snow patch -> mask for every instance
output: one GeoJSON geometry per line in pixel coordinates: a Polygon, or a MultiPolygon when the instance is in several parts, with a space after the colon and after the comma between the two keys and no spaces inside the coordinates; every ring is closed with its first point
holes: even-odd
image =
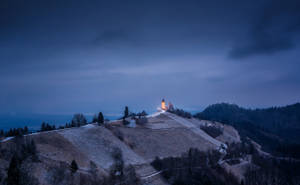
{"type": "Polygon", "coordinates": [[[163,113],[167,112],[163,110],[160,111],[150,115],[146,116],[147,118],[156,117],[163,113]]]}
{"type": "Polygon", "coordinates": [[[92,124],[88,124],[81,127],[84,128],[92,128],[96,126],[92,124]]]}
{"type": "Polygon", "coordinates": [[[14,138],[15,137],[7,137],[0,142],[6,142],[14,138]]]}

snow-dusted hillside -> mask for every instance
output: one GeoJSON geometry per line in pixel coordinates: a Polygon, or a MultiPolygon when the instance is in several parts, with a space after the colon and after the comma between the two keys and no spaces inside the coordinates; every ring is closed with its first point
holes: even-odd
{"type": "MultiPolygon", "coordinates": [[[[85,172],[89,170],[91,161],[96,165],[99,171],[103,174],[108,174],[110,168],[113,163],[113,159],[111,154],[114,148],[119,148],[122,152],[125,164],[135,166],[138,175],[149,184],[165,184],[158,173],[148,164],[156,157],[165,158],[163,157],[179,156],[190,148],[196,148],[202,151],[217,149],[221,146],[226,146],[224,142],[238,142],[239,138],[238,134],[233,128],[225,129],[222,135],[217,138],[213,138],[199,128],[203,121],[183,118],[171,113],[161,112],[148,116],[148,123],[144,125],[133,128],[126,127],[121,125],[109,127],[99,126],[95,124],[90,124],[81,127],[58,130],[30,135],[25,137],[35,140],[41,161],[43,165],[40,164],[35,167],[35,173],[39,175],[39,181],[47,184],[47,174],[53,165],[57,165],[62,163],[70,164],[72,160],[76,160],[81,171],[85,172]]],[[[2,141],[7,146],[14,142],[12,138],[2,141]]],[[[8,167],[8,162],[0,163],[0,169],[4,169],[8,167]]]]}

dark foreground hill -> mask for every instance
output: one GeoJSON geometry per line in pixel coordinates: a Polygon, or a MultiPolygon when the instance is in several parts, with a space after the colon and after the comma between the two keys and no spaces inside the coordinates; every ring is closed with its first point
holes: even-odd
{"type": "Polygon", "coordinates": [[[217,121],[234,126],[238,130],[242,137],[249,137],[258,143],[262,145],[263,149],[278,155],[295,157],[300,158],[300,103],[295,104],[282,107],[275,107],[263,109],[246,109],[233,104],[222,103],[220,104],[215,104],[208,107],[202,112],[196,114],[195,117],[208,120],[217,121]]]}

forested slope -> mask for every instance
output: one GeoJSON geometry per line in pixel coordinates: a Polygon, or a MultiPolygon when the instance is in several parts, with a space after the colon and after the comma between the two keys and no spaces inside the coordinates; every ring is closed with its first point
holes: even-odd
{"type": "Polygon", "coordinates": [[[233,104],[221,103],[219,104],[215,104],[208,107],[202,112],[196,114],[195,117],[208,120],[217,121],[227,124],[233,125],[240,133],[242,137],[249,137],[263,146],[264,149],[277,155],[297,157],[300,157],[300,103],[295,104],[282,107],[274,107],[263,109],[246,109],[233,104]]]}

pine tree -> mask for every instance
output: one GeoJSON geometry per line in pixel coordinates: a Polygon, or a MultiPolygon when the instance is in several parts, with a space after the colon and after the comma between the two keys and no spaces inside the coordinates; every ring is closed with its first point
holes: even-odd
{"type": "Polygon", "coordinates": [[[99,112],[98,117],[98,122],[99,124],[103,124],[104,122],[104,117],[102,113],[103,112],[99,112]]]}
{"type": "Polygon", "coordinates": [[[98,118],[97,115],[94,115],[93,118],[92,123],[97,123],[98,122],[98,118]]]}
{"type": "Polygon", "coordinates": [[[7,185],[19,185],[20,183],[20,176],[21,172],[20,171],[20,161],[15,153],[11,160],[9,166],[7,173],[7,185]]]}
{"type": "Polygon", "coordinates": [[[72,160],[70,168],[71,172],[74,173],[78,170],[78,166],[75,160],[72,160]]]}
{"type": "Polygon", "coordinates": [[[28,127],[26,125],[24,128],[24,134],[28,134],[28,127]]]}
{"type": "Polygon", "coordinates": [[[4,136],[4,131],[2,130],[0,130],[0,137],[4,136]]]}
{"type": "Polygon", "coordinates": [[[31,149],[29,150],[31,155],[36,156],[37,152],[36,144],[35,144],[34,140],[31,140],[29,148],[31,149]]]}
{"type": "Polygon", "coordinates": [[[41,131],[45,131],[46,127],[46,123],[44,121],[41,126],[41,131]]]}
{"type": "Polygon", "coordinates": [[[129,111],[128,106],[125,106],[124,114],[124,118],[127,118],[129,114],[129,111]]]}

